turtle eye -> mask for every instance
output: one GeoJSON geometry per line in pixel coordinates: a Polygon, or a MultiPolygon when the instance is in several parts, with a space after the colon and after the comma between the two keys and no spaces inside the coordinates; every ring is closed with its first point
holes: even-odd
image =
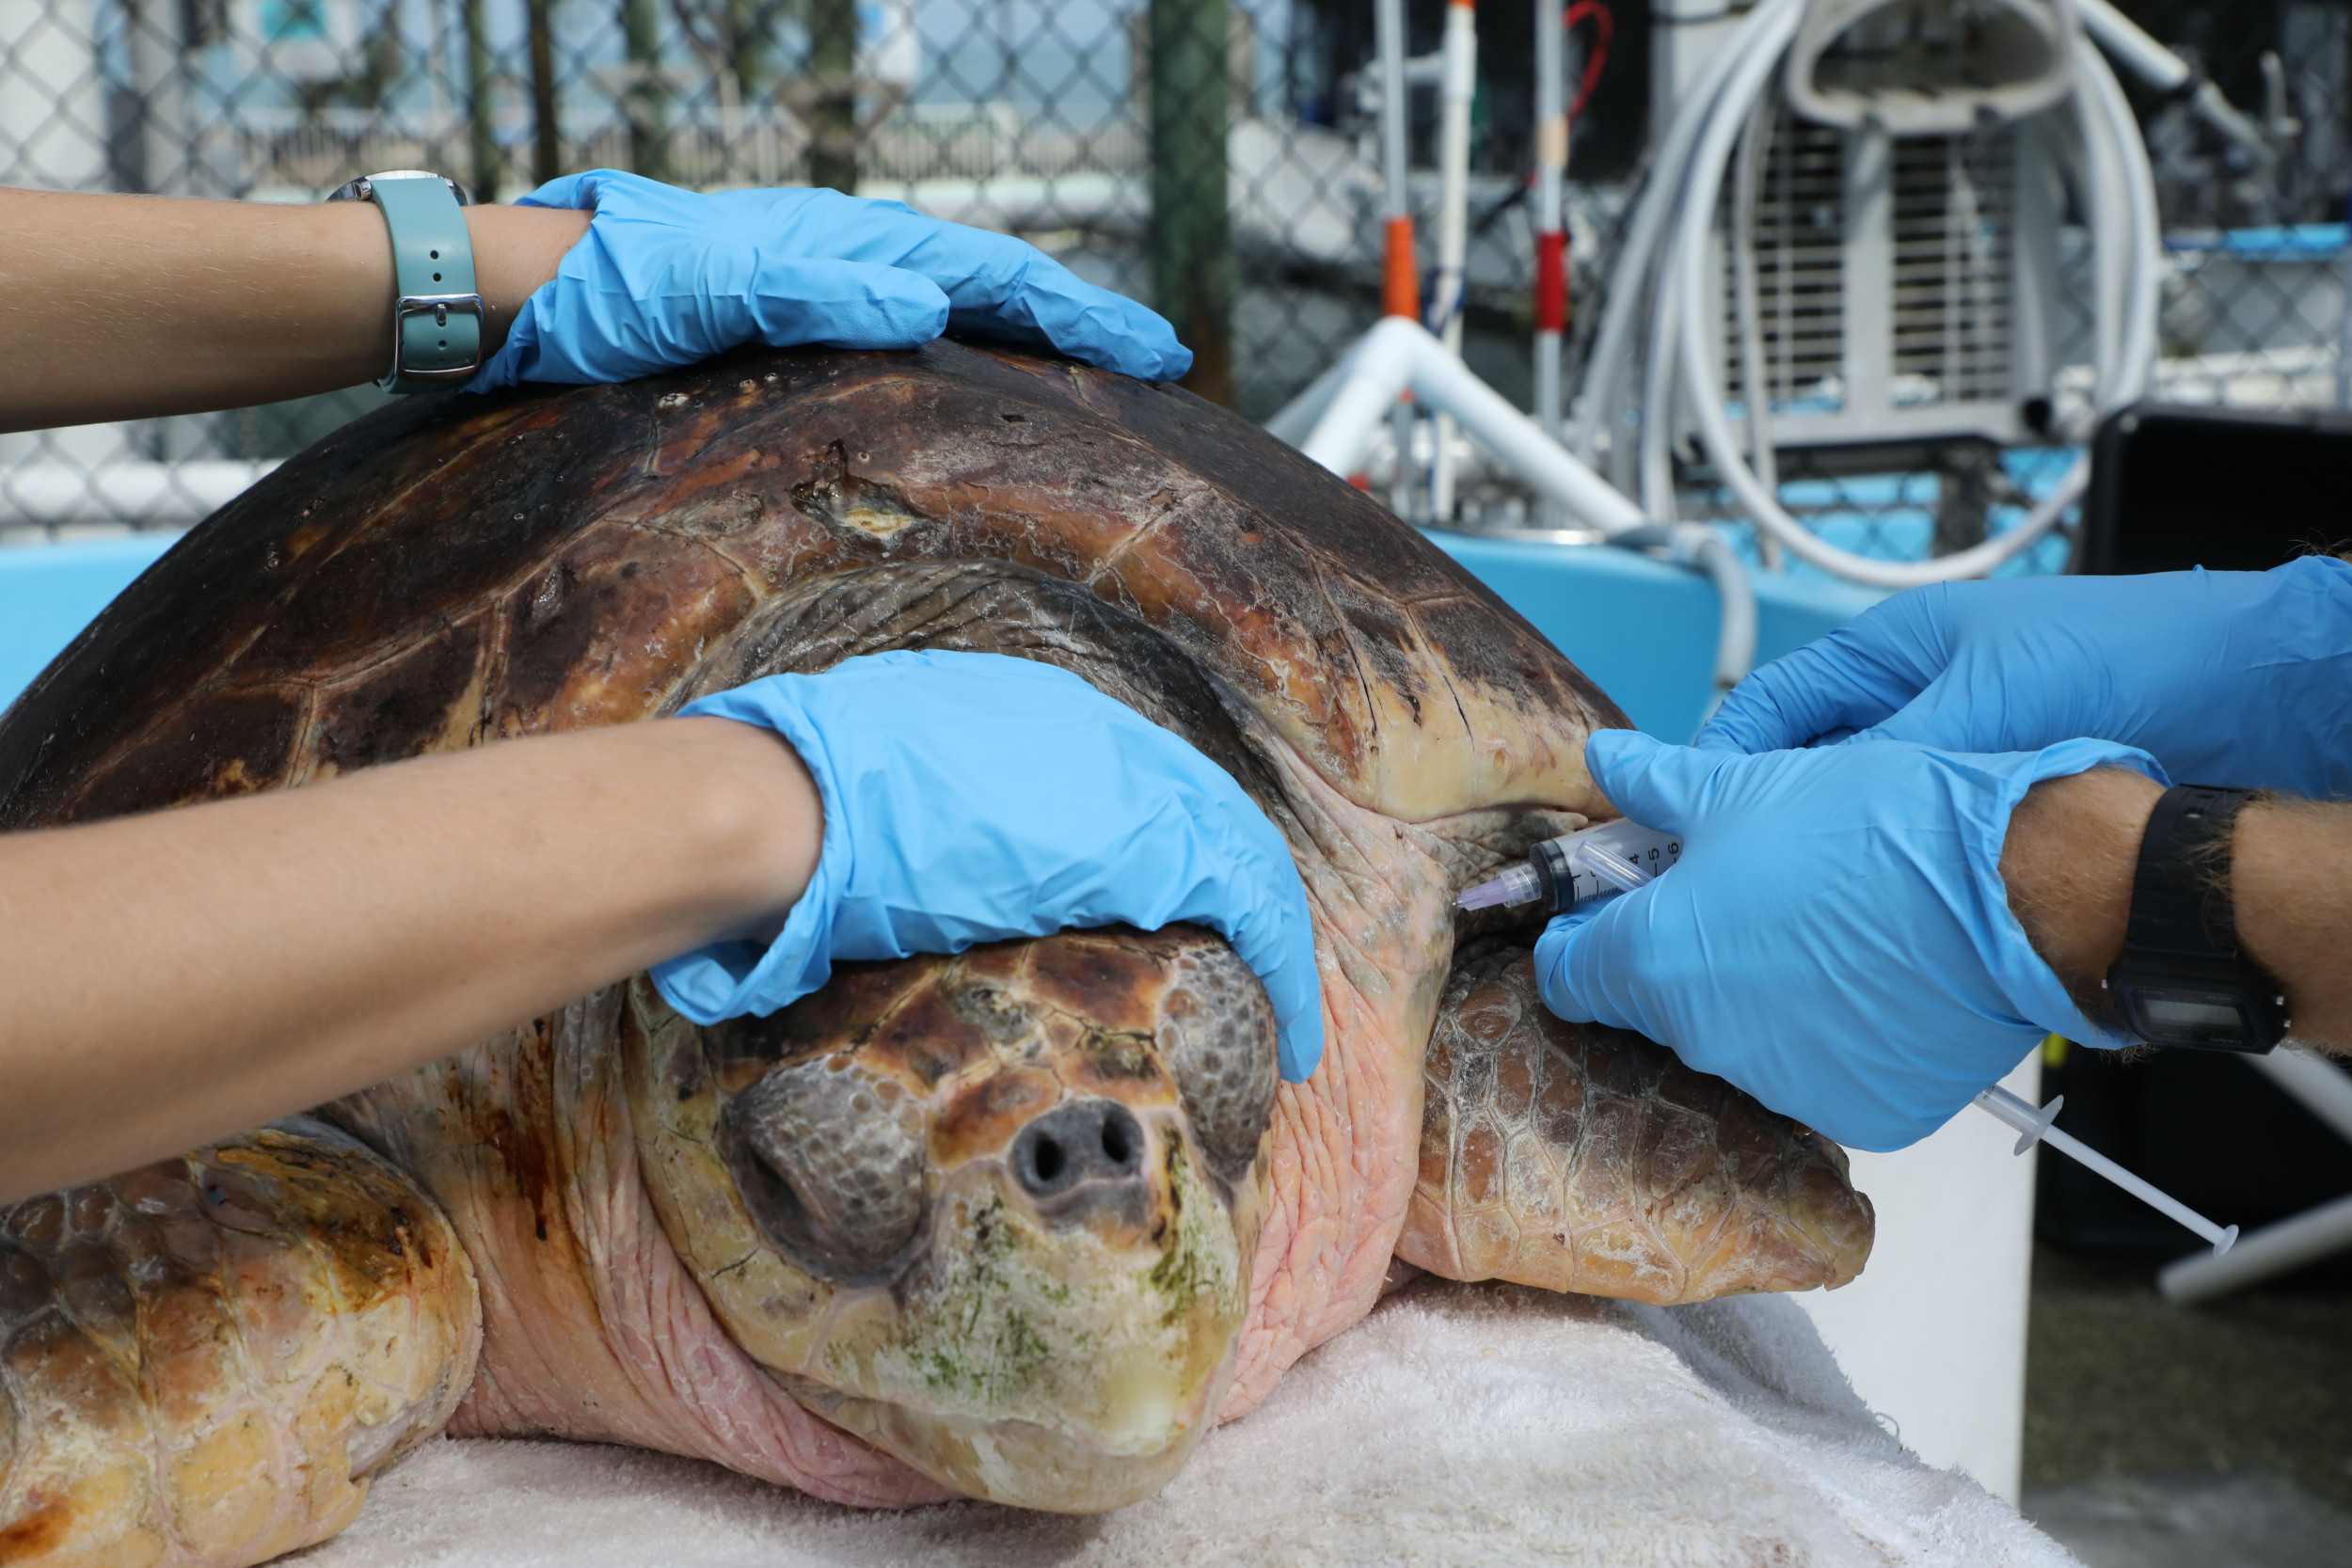
{"type": "Polygon", "coordinates": [[[1157,1045],[1179,1091],[1194,1133],[1217,1178],[1231,1184],[1243,1179],[1257,1157],[1271,1118],[1277,1089],[1277,1035],[1273,1010],[1253,971],[1220,942],[1191,947],[1178,956],[1157,1029],[1157,1045]]]}
{"type": "Polygon", "coordinates": [[[844,1054],[805,1058],[773,1069],[733,1098],[724,1116],[737,1184],[753,1217],[778,1249],[803,1270],[842,1284],[880,1279],[918,1233],[927,1199],[927,1135],[921,1108],[903,1085],[844,1054]]]}

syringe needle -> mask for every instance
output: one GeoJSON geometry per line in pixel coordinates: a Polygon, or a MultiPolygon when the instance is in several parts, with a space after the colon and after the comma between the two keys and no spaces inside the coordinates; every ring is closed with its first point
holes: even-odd
{"type": "Polygon", "coordinates": [[[2238,1237],[2238,1227],[2220,1227],[2049,1123],[2062,1103],[2063,1096],[2038,1109],[1996,1085],[1980,1093],[1973,1102],[2022,1134],[2014,1152],[2022,1154],[2036,1142],[2045,1142],[2210,1242],[2217,1257],[2227,1252],[2238,1237]]]}

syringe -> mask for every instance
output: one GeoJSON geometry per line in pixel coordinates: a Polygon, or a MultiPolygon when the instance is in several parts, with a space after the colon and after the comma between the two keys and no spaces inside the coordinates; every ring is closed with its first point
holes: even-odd
{"type": "Polygon", "coordinates": [[[2023,1155],[2038,1142],[2044,1142],[2152,1206],[2212,1243],[2215,1257],[2228,1252],[2238,1237],[2237,1226],[2221,1227],[2051,1124],[2063,1103],[2063,1095],[2038,1108],[1995,1085],[1979,1094],[1973,1102],[2022,1134],[2012,1153],[2023,1155]]]}
{"type": "Polygon", "coordinates": [[[1682,846],[1677,835],[1657,832],[1624,818],[1535,844],[1526,861],[1460,893],[1455,903],[1465,911],[1541,901],[1555,913],[1604,893],[1637,889],[1677,862],[1682,846]]]}

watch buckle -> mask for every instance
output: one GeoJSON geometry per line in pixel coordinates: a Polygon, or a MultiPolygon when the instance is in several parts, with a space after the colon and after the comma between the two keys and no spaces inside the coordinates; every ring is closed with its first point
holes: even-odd
{"type": "Polygon", "coordinates": [[[479,371],[483,358],[480,348],[481,334],[485,323],[485,304],[479,293],[419,295],[402,295],[396,300],[391,369],[382,384],[389,388],[404,380],[413,382],[452,382],[469,379],[479,371]],[[446,326],[451,310],[471,312],[477,325],[477,347],[472,364],[444,369],[412,369],[405,363],[404,325],[410,317],[432,314],[437,325],[446,326]]]}

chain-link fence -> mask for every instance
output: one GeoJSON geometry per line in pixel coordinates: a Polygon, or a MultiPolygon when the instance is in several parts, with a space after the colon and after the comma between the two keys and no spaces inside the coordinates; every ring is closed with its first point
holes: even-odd
{"type": "MultiPolygon", "coordinates": [[[[613,166],[691,186],[825,183],[1028,238],[1088,277],[1160,308],[1198,356],[1195,389],[1263,420],[1375,318],[1381,243],[1370,0],[0,0],[0,184],[305,201],[375,167],[435,167],[487,197],[512,197],[562,171],[613,166]]],[[[2200,61],[2263,135],[2257,146],[2222,140],[2178,98],[2140,102],[2167,225],[2159,397],[2246,406],[2352,406],[2343,356],[2352,8],[2339,3],[2146,0],[2125,8],[2200,61]]],[[[0,541],[51,538],[93,528],[185,526],[278,460],[379,399],[367,389],[265,408],[0,436],[0,541]]],[[[2026,440],[1915,442],[1910,451],[1791,450],[1778,475],[1790,510],[1851,548],[1915,556],[2003,526],[2063,464],[2064,452],[2026,440]]],[[[1533,0],[1482,0],[1480,94],[1474,109],[1466,356],[1522,407],[1529,401],[1533,0]]],[[[1614,0],[1613,40],[1577,133],[1567,207],[1579,326],[1589,320],[1661,100],[1645,0],[1614,0]]],[[[2056,258],[2043,378],[2060,404],[2091,384],[2090,276],[2078,192],[2061,191],[2044,219],[2056,258]]],[[[1937,174],[1964,161],[1909,150],[1898,170],[1921,169],[1914,253],[1899,230],[1892,268],[1915,274],[1967,229],[2002,221],[1974,207],[1989,185],[1937,174]]],[[[1435,70],[1416,67],[1413,203],[1425,221],[1437,204],[1435,70]]],[[[1793,326],[1778,397],[1793,406],[1838,393],[1835,371],[1807,367],[1793,326]]],[[[1960,365],[1915,354],[1892,396],[1956,397],[1960,365]]],[[[1797,282],[1807,228],[1825,221],[1791,183],[1777,220],[1797,282]]],[[[1464,488],[1468,518],[1525,515],[1525,500],[1501,482],[1464,488]]],[[[1442,0],[1410,0],[1407,53],[1432,55],[1442,29],[1442,0]]],[[[1725,515],[1702,463],[1687,461],[1690,515],[1725,515]]]]}

